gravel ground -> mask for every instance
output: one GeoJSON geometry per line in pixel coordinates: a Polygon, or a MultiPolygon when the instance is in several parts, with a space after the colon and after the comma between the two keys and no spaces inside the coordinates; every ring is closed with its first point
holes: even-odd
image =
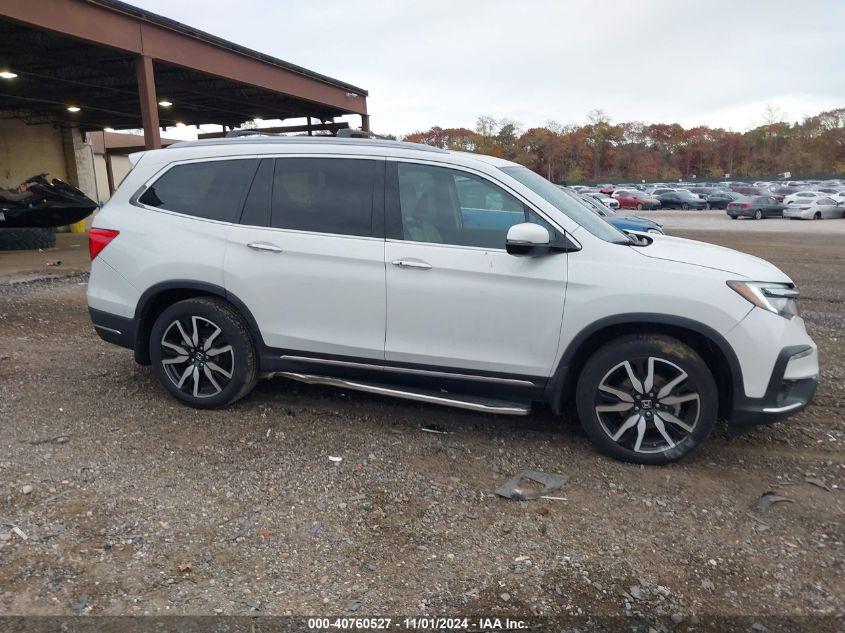
{"type": "Polygon", "coordinates": [[[130,352],[99,341],[90,326],[84,304],[85,276],[0,286],[0,514],[0,614],[345,614],[640,615],[669,627],[713,614],[769,617],[786,616],[845,614],[844,500],[845,471],[845,258],[839,236],[744,232],[727,235],[704,232],[696,236],[768,258],[793,275],[803,292],[802,306],[809,330],[821,348],[822,382],[813,407],[787,421],[732,440],[720,428],[698,453],[674,466],[647,468],[623,464],[596,454],[578,425],[540,410],[526,418],[495,417],[279,380],[262,381],[253,394],[227,410],[204,412],[184,408],[165,395],[148,368],[135,365],[130,352]],[[571,476],[557,499],[517,502],[494,497],[493,489],[524,468],[571,476]],[[758,513],[754,502],[766,490],[793,499],[758,513]],[[423,433],[421,426],[439,423],[448,434],[423,433]]]}

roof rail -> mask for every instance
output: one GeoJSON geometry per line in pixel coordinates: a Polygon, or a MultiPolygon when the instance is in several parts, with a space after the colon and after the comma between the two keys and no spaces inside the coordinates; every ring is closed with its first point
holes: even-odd
{"type": "Polygon", "coordinates": [[[289,136],[258,132],[253,134],[238,134],[232,137],[196,140],[192,141],[181,141],[168,146],[167,150],[191,147],[242,144],[314,145],[319,144],[353,146],[375,146],[447,154],[447,150],[427,145],[379,138],[357,137],[311,136],[289,136]]]}
{"type": "Polygon", "coordinates": [[[263,132],[259,129],[238,129],[236,130],[231,130],[226,133],[224,138],[234,138],[252,136],[283,136],[277,133],[263,132]]]}

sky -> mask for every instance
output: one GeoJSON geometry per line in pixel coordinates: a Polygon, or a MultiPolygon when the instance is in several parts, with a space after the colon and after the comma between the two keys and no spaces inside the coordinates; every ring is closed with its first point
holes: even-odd
{"type": "MultiPolygon", "coordinates": [[[[679,123],[686,127],[705,125],[743,131],[763,123],[767,106],[774,108],[781,120],[796,121],[819,112],[845,106],[845,2],[841,0],[448,0],[321,0],[317,2],[281,0],[130,0],[130,3],[248,47],[368,90],[372,131],[400,136],[434,126],[473,128],[479,114],[517,121],[523,130],[555,121],[561,124],[583,124],[591,110],[602,109],[613,122],[679,123]]],[[[360,125],[360,117],[349,117],[352,126],[360,125]]]]}

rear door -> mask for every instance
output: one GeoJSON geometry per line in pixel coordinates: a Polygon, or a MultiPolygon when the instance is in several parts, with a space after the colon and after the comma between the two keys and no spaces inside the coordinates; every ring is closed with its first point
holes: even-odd
{"type": "Polygon", "coordinates": [[[262,160],[245,202],[240,224],[231,228],[225,261],[226,289],[246,304],[254,316],[266,345],[275,349],[279,357],[347,357],[383,361],[385,314],[385,285],[383,219],[384,159],[370,157],[294,156],[262,160]]]}
{"type": "Polygon", "coordinates": [[[514,194],[480,173],[414,162],[396,162],[388,165],[386,269],[387,293],[386,362],[474,374],[489,373],[548,378],[554,361],[561,327],[566,286],[567,260],[564,252],[536,258],[509,256],[504,247],[509,226],[528,220],[546,225],[554,239],[554,227],[525,206],[514,194]]]}

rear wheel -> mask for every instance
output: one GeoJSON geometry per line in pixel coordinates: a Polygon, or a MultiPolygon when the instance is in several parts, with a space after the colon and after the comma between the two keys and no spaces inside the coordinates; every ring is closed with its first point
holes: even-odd
{"type": "Polygon", "coordinates": [[[682,211],[683,210],[687,210],[689,209],[689,205],[687,203],[683,203],[681,206],[682,211]]]}
{"type": "Polygon", "coordinates": [[[601,451],[620,460],[645,464],[663,464],[677,460],[695,449],[709,434],[714,426],[718,407],[718,394],[714,380],[707,366],[697,353],[679,340],[662,335],[620,337],[593,353],[582,371],[576,389],[576,402],[579,418],[586,432],[601,451]]]}
{"type": "Polygon", "coordinates": [[[643,209],[643,205],[641,204],[637,204],[635,209],[639,211],[643,209]]]}
{"type": "Polygon", "coordinates": [[[820,212],[816,212],[813,217],[814,220],[821,220],[822,218],[821,214],[820,212]]]}
{"type": "Polygon", "coordinates": [[[229,304],[221,299],[209,297],[199,297],[178,302],[164,310],[154,323],[150,337],[150,356],[153,368],[160,382],[179,401],[196,408],[213,408],[227,405],[243,397],[255,386],[257,379],[257,357],[253,341],[243,317],[229,304]]]}
{"type": "Polygon", "coordinates": [[[763,216],[762,210],[758,209],[757,209],[754,214],[754,219],[756,220],[760,220],[764,217],[763,216]]]}

